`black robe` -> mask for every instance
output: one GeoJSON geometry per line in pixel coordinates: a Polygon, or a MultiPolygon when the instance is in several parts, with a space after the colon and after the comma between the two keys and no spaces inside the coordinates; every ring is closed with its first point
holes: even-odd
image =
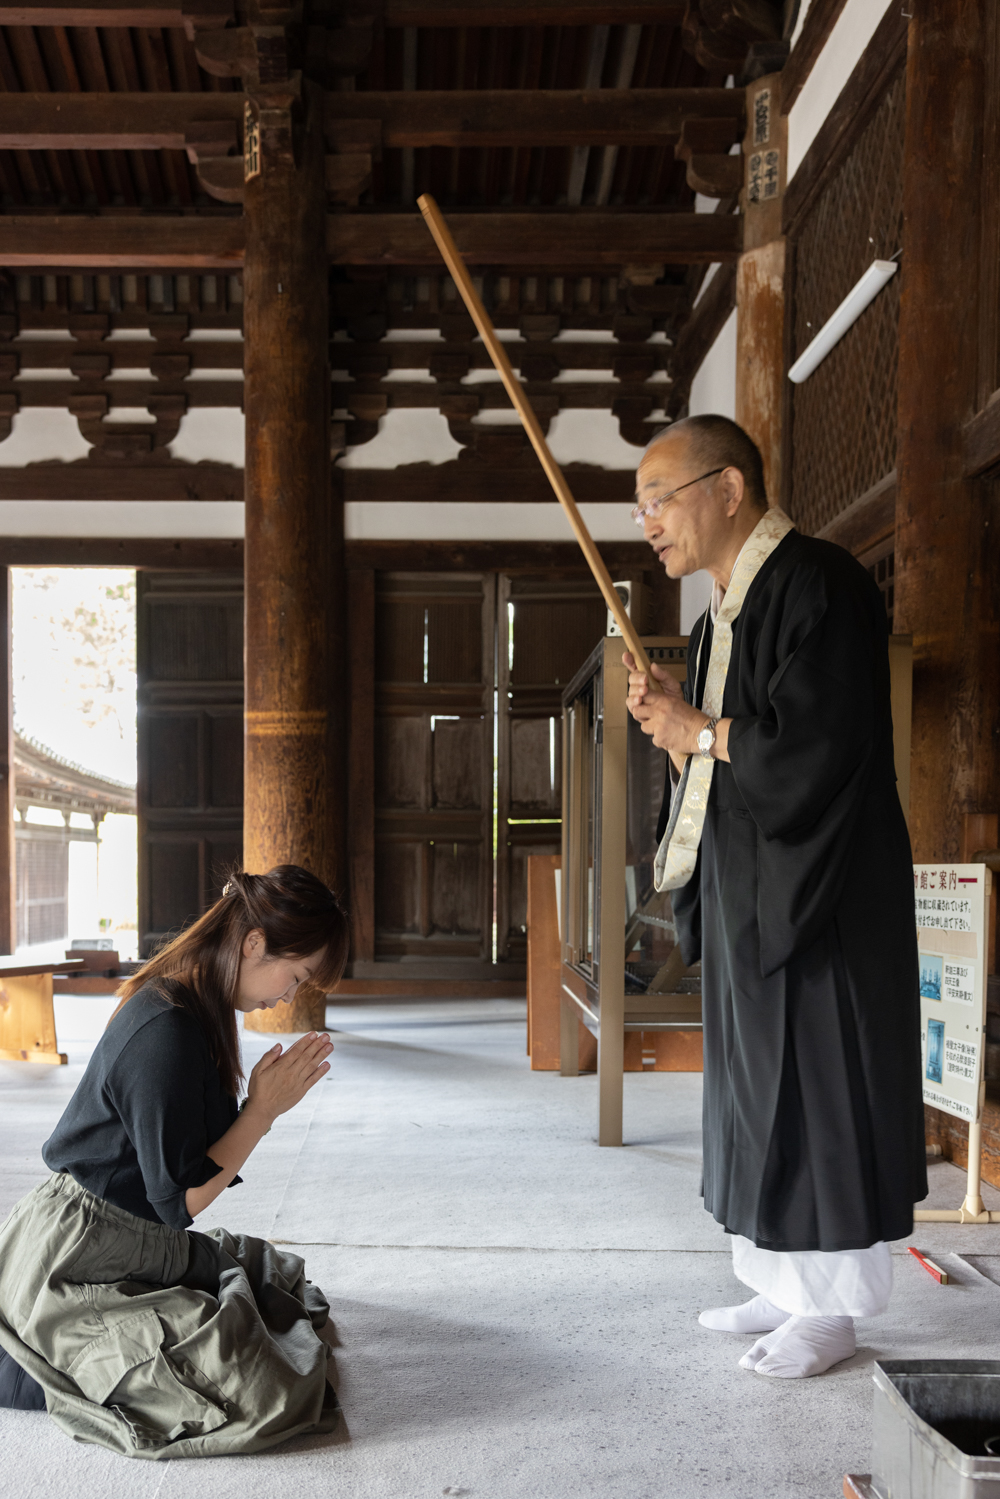
{"type": "MultiPolygon", "coordinates": [[[[913,1204],[927,1194],[921,1077],[917,957],[910,842],[895,786],[886,618],[881,595],[864,568],[841,547],[792,532],[783,539],[758,572],[737,618],[721,716],[730,718],[729,763],[716,763],[696,873],[672,898],[683,955],[689,964],[702,959],[704,1038],[704,1195],[706,1207],[726,1229],[774,1251],[847,1250],[910,1234],[913,1204]]],[[[686,698],[700,705],[713,630],[707,613],[691,632],[686,698]],[[706,632],[695,683],[699,638],[706,632]]]]}

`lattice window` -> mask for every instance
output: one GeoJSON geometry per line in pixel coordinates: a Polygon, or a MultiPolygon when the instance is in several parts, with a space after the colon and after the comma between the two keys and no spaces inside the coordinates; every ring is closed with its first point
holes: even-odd
{"type": "MultiPolygon", "coordinates": [[[[793,388],[790,512],[802,530],[813,535],[896,466],[898,315],[903,266],[807,382],[793,388]]],[[[796,251],[793,359],[798,356],[875,258],[891,259],[902,244],[902,175],[906,77],[901,71],[889,88],[850,152],[817,199],[798,238],[796,251]]]]}

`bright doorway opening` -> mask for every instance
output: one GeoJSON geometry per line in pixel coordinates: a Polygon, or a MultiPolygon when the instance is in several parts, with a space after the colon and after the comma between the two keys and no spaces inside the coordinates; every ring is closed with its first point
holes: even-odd
{"type": "Polygon", "coordinates": [[[114,948],[123,959],[137,956],[135,571],[121,568],[12,568],[13,613],[12,658],[15,737],[15,834],[17,875],[17,955],[45,961],[61,957],[70,945],[114,948]]]}

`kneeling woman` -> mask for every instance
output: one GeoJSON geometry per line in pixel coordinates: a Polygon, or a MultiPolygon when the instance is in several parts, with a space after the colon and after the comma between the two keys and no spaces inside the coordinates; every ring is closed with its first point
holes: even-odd
{"type": "Polygon", "coordinates": [[[303,981],[329,991],[343,973],[348,941],[345,915],[335,896],[305,869],[286,864],[265,875],[235,874],[217,904],[122,986],[123,997],[42,1157],[54,1174],[18,1204],[0,1232],[0,1403],[47,1410],[68,1434],[133,1457],[154,1458],[260,1451],[299,1432],[333,1430],[339,1413],[325,1374],[329,1346],[320,1336],[330,1308],[304,1277],[303,1261],[263,1241],[222,1231],[190,1232],[193,1219],[240,1178],[237,1173],[277,1117],[291,1108],[329,1071],[327,1036],[306,1035],[283,1054],[278,1044],[253,1067],[242,1111],[236,1103],[242,1075],[235,1013],[290,1002],[303,981]]]}

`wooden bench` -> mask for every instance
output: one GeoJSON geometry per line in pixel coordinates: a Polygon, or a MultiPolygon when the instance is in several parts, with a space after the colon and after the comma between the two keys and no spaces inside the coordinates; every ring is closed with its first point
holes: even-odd
{"type": "Polygon", "coordinates": [[[67,1055],[58,1051],[53,1003],[53,974],[72,974],[85,970],[82,958],[58,963],[0,963],[0,1060],[58,1065],[67,1065],[67,1055]]]}

